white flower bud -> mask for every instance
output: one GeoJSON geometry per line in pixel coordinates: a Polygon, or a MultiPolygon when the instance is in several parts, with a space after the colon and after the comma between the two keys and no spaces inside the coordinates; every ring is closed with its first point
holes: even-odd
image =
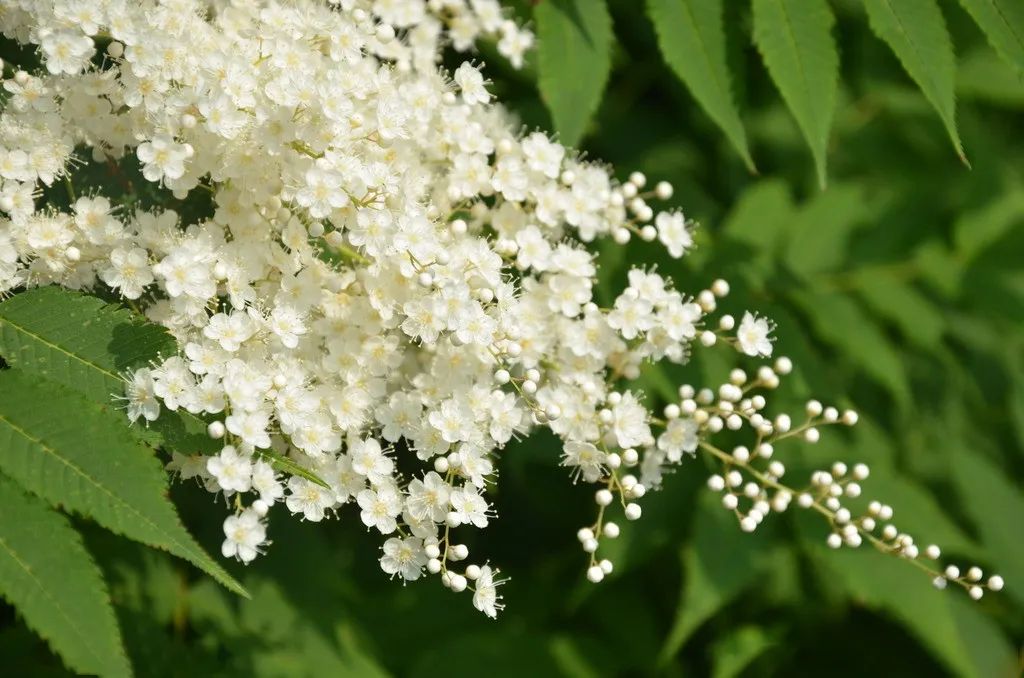
{"type": "Polygon", "coordinates": [[[207,427],[207,432],[210,438],[217,440],[223,438],[226,432],[225,425],[220,421],[213,421],[207,427]]]}

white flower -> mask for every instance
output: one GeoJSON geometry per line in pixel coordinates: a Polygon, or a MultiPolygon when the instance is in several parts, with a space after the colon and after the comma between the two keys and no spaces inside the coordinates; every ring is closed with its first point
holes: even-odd
{"type": "Polygon", "coordinates": [[[277,475],[272,466],[264,460],[257,460],[253,465],[251,478],[251,483],[252,489],[259,493],[259,498],[270,507],[284,496],[284,488],[277,478],[277,475]]]}
{"type": "Polygon", "coordinates": [[[270,329],[281,341],[286,348],[295,349],[298,345],[298,338],[306,333],[307,329],[302,320],[301,314],[296,309],[286,306],[278,306],[272,312],[268,322],[270,329]]]}
{"type": "Polygon", "coordinates": [[[55,75],[63,73],[72,74],[80,72],[87,64],[94,50],[93,40],[87,36],[68,30],[52,31],[43,36],[41,45],[45,58],[45,63],[48,71],[55,75]]]}
{"type": "Polygon", "coordinates": [[[647,331],[655,325],[654,307],[651,301],[638,295],[634,288],[627,288],[627,292],[618,296],[614,304],[613,310],[608,314],[607,319],[608,325],[619,331],[624,338],[630,340],[647,331]]]}
{"type": "Polygon", "coordinates": [[[768,319],[754,315],[747,311],[744,315],[738,328],[736,334],[741,351],[749,356],[770,356],[772,352],[772,344],[769,335],[772,329],[768,319]]]}
{"type": "Polygon", "coordinates": [[[325,511],[333,506],[335,501],[334,493],[306,479],[296,476],[290,476],[288,483],[289,494],[285,503],[290,512],[297,514],[301,513],[305,519],[314,522],[322,521],[325,516],[325,511]]]}
{"type": "Polygon", "coordinates": [[[241,345],[255,334],[257,327],[247,313],[241,312],[234,312],[229,315],[222,313],[218,313],[211,317],[203,332],[204,336],[219,342],[224,351],[233,352],[237,351],[241,345]]]}
{"type": "Polygon", "coordinates": [[[586,482],[597,482],[606,472],[604,465],[606,456],[603,452],[599,451],[593,443],[583,441],[571,440],[564,444],[563,449],[562,465],[575,467],[575,473],[577,477],[581,475],[586,482]]]}
{"type": "Polygon", "coordinates": [[[410,483],[407,490],[408,494],[407,507],[413,517],[419,520],[429,519],[436,522],[444,521],[448,510],[451,487],[435,471],[429,471],[422,479],[413,479],[410,483]]]}
{"type": "Polygon", "coordinates": [[[494,579],[498,572],[487,565],[480,567],[480,572],[474,587],[473,604],[476,609],[482,612],[492,619],[496,618],[499,610],[504,609],[504,605],[500,602],[502,597],[497,593],[497,588],[505,581],[494,579]]]}
{"type": "Polygon", "coordinates": [[[612,409],[613,418],[612,425],[612,430],[620,447],[624,449],[648,444],[651,437],[650,427],[647,422],[648,413],[632,392],[626,392],[618,403],[612,409]]]}
{"type": "Polygon", "coordinates": [[[681,257],[687,250],[693,246],[693,240],[692,235],[681,212],[660,212],[655,220],[659,240],[666,248],[671,256],[677,258],[681,257]]]}
{"type": "Polygon", "coordinates": [[[665,453],[667,460],[673,463],[679,462],[683,453],[695,454],[699,442],[698,433],[698,424],[691,418],[677,418],[669,422],[664,433],[657,438],[657,448],[665,453]]]}
{"type": "Polygon", "coordinates": [[[207,470],[211,476],[215,478],[221,489],[227,492],[247,492],[251,488],[253,467],[249,456],[240,454],[234,446],[228,445],[223,448],[219,454],[209,457],[206,466],[207,470]]]}
{"type": "Polygon", "coordinates": [[[155,394],[151,369],[141,368],[132,373],[126,385],[127,414],[132,423],[141,416],[147,421],[154,421],[158,418],[160,411],[160,403],[155,394]]]}
{"type": "Polygon", "coordinates": [[[270,415],[264,411],[259,410],[250,412],[239,412],[232,414],[225,419],[225,424],[228,431],[240,437],[242,441],[256,448],[269,448],[271,444],[270,436],[267,429],[270,423],[270,415]]]}
{"type": "Polygon", "coordinates": [[[467,62],[460,65],[454,75],[454,79],[462,91],[462,96],[465,102],[470,105],[487,103],[490,99],[490,95],[485,88],[483,76],[477,68],[467,62]]]}
{"type": "Polygon", "coordinates": [[[390,575],[400,574],[405,581],[414,581],[422,575],[422,569],[426,564],[428,559],[425,554],[422,539],[413,537],[407,538],[388,538],[382,547],[383,555],[380,559],[380,564],[383,571],[390,575]]]}
{"type": "Polygon", "coordinates": [[[383,451],[378,440],[370,439],[356,441],[350,445],[349,454],[353,471],[368,478],[371,483],[378,484],[384,482],[390,475],[394,467],[394,463],[383,451]]]}
{"type": "MultiPolygon", "coordinates": [[[[720,339],[704,316],[729,289],[722,280],[694,297],[674,288],[665,271],[632,267],[625,288],[598,289],[598,256],[635,233],[680,257],[694,242],[681,212],[654,210],[673,190],[662,181],[649,192],[641,175],[619,184],[606,166],[583,160],[538,130],[524,135],[513,115],[492,102],[481,68],[464,62],[448,79],[438,66],[447,47],[466,52],[481,38],[497,39],[498,51],[518,66],[534,36],[507,18],[496,0],[421,0],[216,2],[204,12],[186,11],[198,2],[67,0],[48,3],[23,0],[2,16],[4,34],[37,44],[49,74],[8,78],[0,138],[0,293],[45,284],[118,293],[173,336],[184,354],[163,355],[125,378],[129,419],[156,420],[162,409],[219,414],[209,433],[228,442],[216,456],[173,454],[169,469],[215,493],[230,493],[253,506],[225,521],[224,555],[250,562],[265,542],[265,509],[282,500],[294,515],[316,523],[334,512],[359,510],[362,523],[383,535],[382,570],[409,581],[436,567],[434,548],[454,548],[460,526],[488,527],[497,451],[512,439],[545,429],[563,441],[561,461],[574,479],[603,484],[599,504],[621,490],[627,518],[639,518],[643,493],[657,488],[665,466],[698,449],[700,435],[749,426],[765,437],[789,428],[788,419],[765,420],[760,386],[773,379],[732,374],[728,383],[682,388],[662,420],[621,383],[638,379],[645,362],[686,362],[692,351],[720,339]],[[204,216],[132,209],[109,193],[79,198],[70,209],[49,201],[47,187],[81,163],[101,167],[116,185],[129,166],[158,187],[137,188],[191,205],[201,191],[204,216]],[[327,487],[260,458],[273,449],[322,479],[327,487]],[[90,68],[96,34],[111,44],[102,69],[90,68]]],[[[473,605],[492,618],[501,607],[496,569],[468,565],[463,576],[446,566],[453,589],[473,586],[473,605]]],[[[750,356],[771,354],[770,321],[747,313],[733,343],[750,356]]],[[[740,526],[752,529],[768,509],[756,500],[740,526]]],[[[783,477],[769,444],[758,449],[772,477],[783,477]]],[[[599,581],[609,568],[603,558],[593,561],[589,578],[599,581]]],[[[779,359],[771,375],[786,375],[792,365],[779,359]]],[[[715,319],[717,330],[731,331],[734,319],[715,319]]]]}
{"type": "Polygon", "coordinates": [[[363,523],[368,527],[377,529],[383,534],[393,533],[397,528],[396,518],[401,511],[402,501],[397,491],[392,487],[386,486],[373,490],[363,490],[357,496],[357,502],[361,510],[360,516],[363,523]]]}
{"type": "Polygon", "coordinates": [[[565,149],[561,145],[549,140],[547,136],[539,132],[535,132],[526,137],[522,142],[523,153],[527,160],[527,164],[532,170],[540,172],[549,178],[554,179],[558,177],[560,173],[561,162],[565,154],[565,149]]]}
{"type": "Polygon", "coordinates": [[[164,179],[179,179],[185,174],[184,162],[191,156],[191,147],[184,144],[178,144],[169,134],[161,134],[154,137],[151,141],[142,143],[138,146],[137,153],[139,159],[143,164],[143,175],[148,181],[158,182],[164,179]]]}
{"type": "Polygon", "coordinates": [[[150,267],[146,250],[139,248],[126,249],[116,248],[110,254],[111,266],[101,271],[100,275],[104,282],[114,288],[119,290],[124,297],[130,299],[138,299],[142,294],[145,287],[153,282],[154,278],[150,267]]]}
{"type": "Polygon", "coordinates": [[[476,488],[469,486],[465,486],[451,491],[450,500],[453,512],[461,524],[471,524],[479,528],[487,527],[488,521],[487,512],[489,507],[487,501],[481,496],[476,488]]]}
{"type": "Polygon", "coordinates": [[[244,563],[248,563],[255,559],[259,552],[259,548],[266,540],[266,527],[256,512],[251,509],[246,509],[236,516],[230,516],[224,521],[223,530],[226,538],[222,545],[221,551],[223,556],[229,558],[234,557],[244,563]]]}

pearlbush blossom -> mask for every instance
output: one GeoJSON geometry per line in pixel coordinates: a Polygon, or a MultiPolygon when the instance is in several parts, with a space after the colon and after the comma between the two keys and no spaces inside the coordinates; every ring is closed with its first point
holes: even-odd
{"type": "Polygon", "coordinates": [[[838,464],[814,474],[806,490],[790,489],[774,449],[788,437],[817,441],[821,425],[856,422],[856,414],[810,402],[802,424],[783,414],[768,416],[766,396],[793,367],[785,357],[732,375],[715,388],[682,386],[677,400],[655,414],[650,400],[630,384],[646,361],[687,362],[692,351],[720,345],[761,361],[772,356],[771,322],[753,313],[712,316],[729,286],[720,279],[694,296],[678,291],[662,272],[637,266],[608,308],[593,298],[598,263],[587,244],[599,239],[659,241],[676,258],[693,247],[692,226],[679,211],[656,210],[651,203],[671,197],[672,187],[635,173],[625,183],[540,132],[525,132],[491,96],[481,67],[465,61],[451,75],[438,68],[443,47],[466,51],[479,39],[495,39],[500,53],[518,67],[534,37],[505,17],[495,0],[204,1],[192,0],[2,0],[0,31],[38,49],[45,71],[4,70],[5,104],[0,122],[0,294],[39,284],[113,291],[174,334],[181,351],[127,377],[127,413],[132,422],[153,422],[163,409],[201,415],[224,448],[212,457],[176,450],[169,468],[232,500],[222,553],[249,563],[265,548],[269,510],[316,522],[341,515],[381,534],[383,572],[408,581],[432,574],[456,593],[471,588],[473,605],[492,618],[502,608],[498,568],[473,562],[457,534],[489,526],[496,456],[509,441],[545,427],[559,437],[568,478],[595,485],[596,520],[577,534],[588,559],[587,578],[598,583],[614,566],[600,555],[601,541],[620,535],[612,513],[636,520],[646,492],[659,488],[666,470],[702,450],[722,468],[708,482],[745,532],[795,502],[826,517],[831,547],[871,544],[927,570],[939,586],[954,580],[976,597],[1003,584],[997,576],[983,582],[980,569],[932,568],[938,547],[920,548],[890,523],[892,508],[875,501],[856,513],[845,504],[859,496],[868,468],[838,464]],[[74,197],[71,172],[84,163],[109,167],[116,187],[119,168],[136,167],[167,196],[162,209],[144,209],[119,192],[74,197]],[[172,207],[197,193],[212,201],[208,216],[186,223],[172,207]],[[749,433],[750,443],[725,451],[710,442],[722,429],[749,433]],[[64,182],[73,201],[65,212],[39,197],[64,182]],[[289,474],[284,456],[306,472],[289,474]]]}

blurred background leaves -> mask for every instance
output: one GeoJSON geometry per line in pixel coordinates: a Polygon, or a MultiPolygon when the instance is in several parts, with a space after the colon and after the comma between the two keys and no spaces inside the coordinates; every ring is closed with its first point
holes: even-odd
{"type": "MultiPolygon", "coordinates": [[[[271,521],[269,555],[247,568],[231,568],[254,597],[243,601],[179,562],[84,524],[79,525],[105,576],[133,666],[139,675],[509,675],[866,675],[1018,676],[1024,632],[1024,493],[1024,79],[1024,11],[1016,0],[918,2],[750,0],[539,0],[514,6],[539,31],[541,47],[518,73],[483,47],[493,91],[531,128],[557,129],[563,139],[614,165],[622,179],[635,168],[677,187],[672,202],[701,224],[696,253],[678,263],[651,244],[603,247],[600,294],[617,288],[631,263],[653,262],[686,290],[697,291],[721,274],[734,288],[724,307],[742,299],[779,323],[777,349],[798,365],[777,400],[798,410],[809,396],[859,409],[862,423],[850,431],[828,431],[817,446],[795,444],[780,450],[795,480],[836,459],[872,464],[865,495],[894,505],[897,524],[951,555],[977,559],[1007,579],[1007,591],[973,603],[956,591],[936,592],[918,570],[871,551],[829,551],[821,522],[800,514],[770,519],[756,536],[744,535],[703,491],[704,461],[691,461],[670,478],[614,545],[615,574],[598,587],[585,583],[575,530],[590,519],[590,490],[569,485],[551,438],[537,437],[508,449],[500,459],[499,520],[468,544],[513,577],[503,590],[509,609],[493,623],[432,581],[405,586],[387,581],[371,556],[378,544],[349,513],[328,526],[271,521]],[[773,42],[781,16],[803,22],[817,57],[773,42]],[[791,82],[793,60],[816,64],[806,83],[791,82]]],[[[6,606],[0,610],[0,654],[12,675],[60,674],[59,662],[6,606]]],[[[641,378],[652,399],[670,397],[677,384],[723,378],[734,357],[703,350],[699,364],[646,371],[641,378]]],[[[195,487],[179,484],[171,493],[185,521],[208,550],[216,552],[223,509],[195,487]]]]}

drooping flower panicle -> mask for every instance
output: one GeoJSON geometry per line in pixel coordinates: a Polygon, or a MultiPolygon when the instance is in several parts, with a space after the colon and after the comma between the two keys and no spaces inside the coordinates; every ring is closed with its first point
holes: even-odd
{"type": "MultiPolygon", "coordinates": [[[[795,435],[813,443],[826,423],[854,423],[856,415],[809,405],[807,423],[794,427],[786,416],[767,417],[765,396],[793,366],[782,357],[750,379],[740,369],[715,390],[685,386],[657,417],[641,392],[629,386],[646,361],[686,362],[693,350],[724,343],[750,359],[771,357],[773,324],[756,314],[710,318],[730,289],[722,279],[689,297],[658,271],[635,267],[624,290],[602,307],[595,298],[597,262],[586,244],[598,239],[658,241],[676,258],[693,248],[692,225],[678,210],[656,210],[652,203],[672,197],[672,187],[633,173],[625,183],[540,132],[522,133],[512,115],[493,102],[480,66],[466,62],[449,75],[438,68],[443,45],[466,51],[480,38],[496,38],[499,52],[518,67],[532,35],[504,17],[495,0],[230,2],[94,0],[14,1],[0,7],[0,31],[39,48],[45,72],[5,71],[6,104],[0,122],[0,294],[35,285],[112,289],[175,335],[181,352],[130,376],[126,394],[129,419],[153,422],[163,408],[203,415],[223,450],[207,458],[175,451],[171,469],[233,499],[236,510],[224,523],[223,554],[249,563],[265,548],[269,510],[279,504],[297,518],[318,522],[343,512],[382,535],[381,569],[408,582],[430,573],[454,591],[472,589],[474,606],[492,618],[502,608],[499,571],[484,562],[462,564],[470,555],[456,533],[486,527],[496,517],[488,499],[498,453],[508,442],[543,426],[559,437],[569,477],[596,485],[597,520],[578,532],[595,583],[613,571],[612,562],[599,556],[601,541],[620,534],[611,512],[636,520],[646,491],[660,488],[663,472],[701,450],[719,460],[722,470],[708,481],[746,532],[791,503],[815,509],[831,523],[830,546],[871,544],[917,562],[913,540],[885,524],[892,510],[880,504],[855,517],[840,500],[859,496],[862,466],[818,472],[804,492],[782,485],[785,466],[773,458],[776,445],[795,435]],[[212,200],[210,214],[187,224],[171,209],[143,209],[117,193],[74,198],[68,212],[35,203],[39,188],[66,179],[80,163],[139,166],[143,177],[169,191],[168,206],[199,191],[212,200]],[[753,442],[726,452],[709,442],[721,430],[750,430],[753,442]],[[285,455],[325,483],[279,471],[272,459],[285,455]],[[411,475],[398,472],[400,456],[419,466],[411,475]]],[[[960,582],[977,598],[984,585],[974,568],[964,576],[923,566],[938,580],[960,582]]]]}

